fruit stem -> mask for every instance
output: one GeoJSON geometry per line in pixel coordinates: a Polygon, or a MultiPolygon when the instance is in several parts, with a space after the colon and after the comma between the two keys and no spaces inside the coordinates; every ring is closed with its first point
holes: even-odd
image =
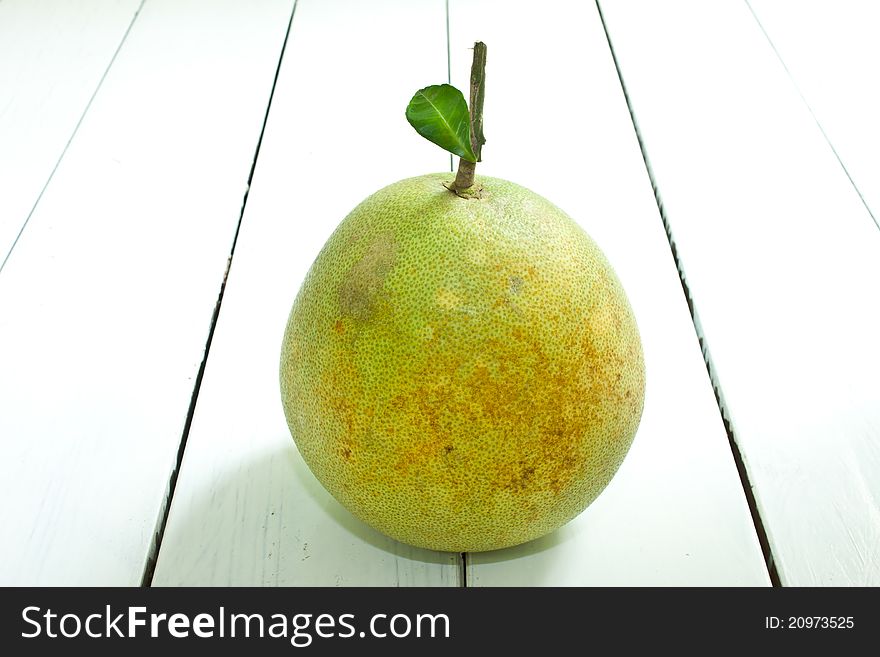
{"type": "Polygon", "coordinates": [[[476,164],[481,161],[481,149],[485,141],[483,133],[483,114],[486,55],[487,50],[485,44],[481,42],[476,42],[473,49],[474,53],[471,70],[469,111],[470,115],[470,138],[473,152],[476,156],[476,162],[471,162],[460,157],[458,171],[453,186],[453,191],[458,192],[468,189],[473,186],[476,164]]]}

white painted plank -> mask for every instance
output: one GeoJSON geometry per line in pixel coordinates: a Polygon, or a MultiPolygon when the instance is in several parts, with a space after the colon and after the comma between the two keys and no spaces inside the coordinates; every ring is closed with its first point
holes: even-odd
{"type": "Polygon", "coordinates": [[[444,2],[299,0],[252,186],[153,582],[159,585],[457,585],[460,578],[459,555],[414,549],[384,536],[354,518],[326,492],[309,471],[296,450],[283,414],[279,386],[280,345],[292,302],[309,266],[334,228],[353,207],[372,192],[399,179],[448,168],[449,158],[418,136],[406,122],[403,111],[415,90],[447,79],[447,55],[444,2]]]}
{"type": "Polygon", "coordinates": [[[8,253],[73,133],[78,122],[140,5],[140,0],[6,0],[0,3],[0,265],[8,253]]]}
{"type": "Polygon", "coordinates": [[[0,581],[4,584],[139,584],[165,496],[241,206],[292,4],[289,0],[250,2],[206,0],[149,0],[141,12],[0,278],[0,525],[5,539],[0,544],[0,581]]]}
{"type": "Polygon", "coordinates": [[[700,350],[596,7],[591,3],[467,2],[452,0],[450,18],[453,83],[466,85],[471,45],[478,38],[488,45],[485,131],[488,139],[479,171],[521,183],[552,200],[577,220],[605,251],[626,288],[642,334],[647,376],[646,401],[641,425],[630,452],[611,484],[583,514],[559,531],[530,544],[498,552],[470,555],[469,580],[474,585],[763,585],[770,581],[700,350]]]}
{"type": "Polygon", "coordinates": [[[880,63],[880,4],[861,0],[837,0],[833,3],[817,0],[750,0],[750,5],[800,91],[871,211],[876,222],[880,225],[880,121],[880,87],[877,70],[880,63]]]}
{"type": "Polygon", "coordinates": [[[693,2],[626,2],[601,4],[671,229],[734,435],[743,455],[783,585],[880,585],[880,340],[880,303],[880,234],[747,6],[743,2],[693,2]]]}

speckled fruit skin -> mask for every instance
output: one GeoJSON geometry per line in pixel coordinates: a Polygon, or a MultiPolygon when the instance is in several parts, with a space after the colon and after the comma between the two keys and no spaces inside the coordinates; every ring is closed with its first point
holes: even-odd
{"type": "Polygon", "coordinates": [[[581,513],[609,483],[630,448],[642,414],[645,384],[643,354],[635,319],[621,284],[599,248],[574,221],[541,196],[505,180],[477,176],[483,198],[461,199],[446,189],[453,176],[445,172],[399,181],[368,197],[345,218],[318,255],[294,303],[282,343],[281,388],[285,415],[300,453],[319,481],[352,513],[379,530],[407,544],[443,551],[482,551],[516,545],[549,533],[581,513]]]}

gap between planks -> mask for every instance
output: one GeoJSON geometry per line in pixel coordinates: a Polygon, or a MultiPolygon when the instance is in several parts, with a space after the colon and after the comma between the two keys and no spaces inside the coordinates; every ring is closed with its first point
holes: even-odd
{"type": "Polygon", "coordinates": [[[874,214],[841,158],[811,106],[778,50],[754,10],[749,0],[745,0],[746,5],[761,31],[783,68],[790,81],[815,122],[819,130],[859,198],[877,228],[880,229],[880,222],[874,214]]]}
{"type": "Polygon", "coordinates": [[[260,132],[254,152],[243,197],[239,218],[211,320],[203,357],[196,377],[183,431],[174,466],[170,476],[166,496],[160,511],[152,543],[148,552],[141,582],[141,587],[150,587],[154,576],[172,502],[181,468],[199,394],[217,323],[237,243],[260,150],[280,71],[287,45],[297,5],[295,0],[292,7],[277,64],[260,132]]]}
{"type": "Polygon", "coordinates": [[[691,297],[685,274],[680,262],[671,229],[666,217],[661,196],[642,137],[605,20],[602,10],[600,0],[595,0],[600,19],[638,142],[643,161],[650,180],[658,210],[681,283],[704,360],[740,479],[771,582],[774,587],[782,586],[770,547],[765,526],[753,492],[748,472],[731,426],[725,406],[721,389],[714,372],[710,350],[702,331],[698,316],[691,297]]]}
{"type": "Polygon", "coordinates": [[[0,265],[1,274],[13,251],[24,232],[32,216],[65,156],[93,102],[101,89],[105,80],[140,13],[146,0],[141,0],[131,20],[100,78],[93,92],[87,102],[70,135],[45,182],[35,200],[22,225],[11,244],[0,265]]]}

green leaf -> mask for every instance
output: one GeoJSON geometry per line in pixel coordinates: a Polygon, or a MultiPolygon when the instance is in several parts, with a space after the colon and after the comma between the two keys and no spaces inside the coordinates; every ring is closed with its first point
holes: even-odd
{"type": "Polygon", "coordinates": [[[448,151],[466,160],[473,162],[477,160],[470,143],[470,118],[466,101],[461,91],[448,84],[428,86],[416,92],[406,110],[406,118],[419,134],[448,151]]]}

